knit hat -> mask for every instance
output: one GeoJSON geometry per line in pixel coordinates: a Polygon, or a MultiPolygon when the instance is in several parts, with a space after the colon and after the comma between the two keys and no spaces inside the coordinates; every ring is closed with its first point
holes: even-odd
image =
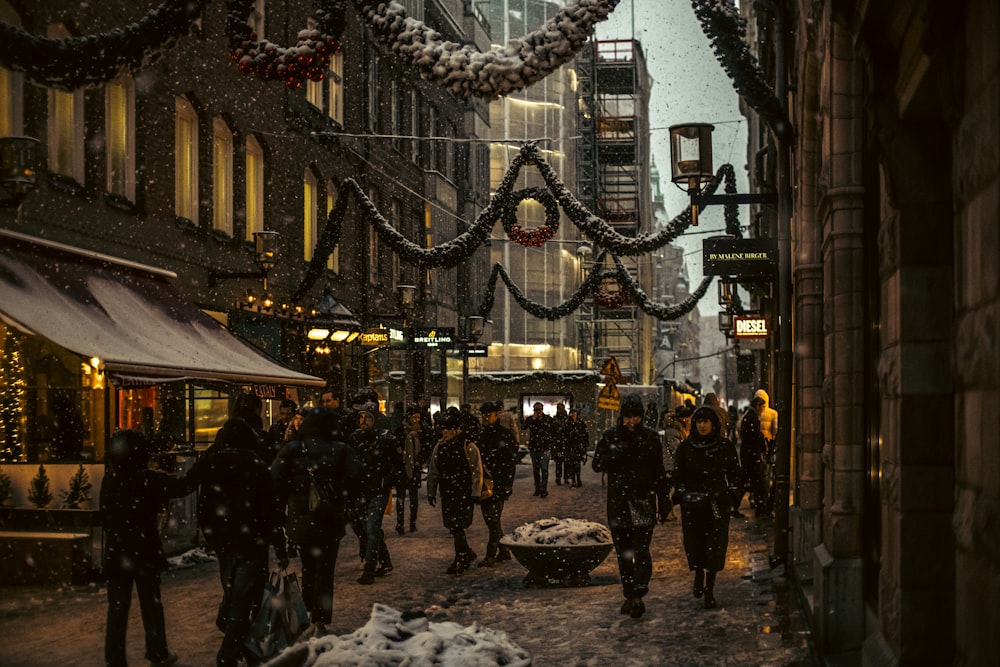
{"type": "Polygon", "coordinates": [[[621,404],[620,413],[620,417],[644,417],[645,409],[639,396],[633,395],[629,395],[624,398],[621,404]]]}
{"type": "Polygon", "coordinates": [[[487,415],[499,411],[498,404],[491,402],[484,402],[480,408],[480,413],[483,415],[487,415]]]}

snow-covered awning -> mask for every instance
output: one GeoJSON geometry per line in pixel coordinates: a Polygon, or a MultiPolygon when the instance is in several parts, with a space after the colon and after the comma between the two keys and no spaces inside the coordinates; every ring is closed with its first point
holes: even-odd
{"type": "Polygon", "coordinates": [[[0,320],[23,332],[43,337],[55,344],[88,359],[98,357],[113,378],[134,378],[138,381],[197,380],[249,384],[323,386],[323,379],[291,370],[266,357],[230,333],[225,327],[187,300],[166,280],[173,273],[13,232],[0,229],[0,320]]]}

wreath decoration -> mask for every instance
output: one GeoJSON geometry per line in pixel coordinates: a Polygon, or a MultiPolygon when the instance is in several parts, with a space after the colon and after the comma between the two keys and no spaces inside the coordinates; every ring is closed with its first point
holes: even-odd
{"type": "Polygon", "coordinates": [[[620,282],[617,278],[611,278],[610,280],[619,286],[619,290],[607,290],[601,287],[594,291],[593,298],[595,304],[600,307],[607,309],[619,309],[623,307],[627,301],[626,294],[620,282]]]}
{"type": "Polygon", "coordinates": [[[534,187],[520,190],[512,194],[505,203],[501,220],[506,234],[512,241],[527,247],[540,247],[547,241],[553,238],[559,229],[559,207],[553,195],[547,189],[534,187]],[[534,229],[525,230],[516,222],[516,214],[518,206],[522,201],[532,199],[542,204],[545,210],[545,221],[543,225],[534,229]]]}
{"type": "Polygon", "coordinates": [[[331,58],[341,47],[340,39],[344,26],[346,0],[321,0],[320,9],[316,12],[317,28],[298,31],[296,46],[282,47],[267,40],[260,40],[247,23],[254,0],[227,0],[226,32],[230,42],[231,58],[241,72],[256,75],[265,80],[282,80],[288,89],[298,89],[305,80],[319,81],[324,78],[331,58]]]}

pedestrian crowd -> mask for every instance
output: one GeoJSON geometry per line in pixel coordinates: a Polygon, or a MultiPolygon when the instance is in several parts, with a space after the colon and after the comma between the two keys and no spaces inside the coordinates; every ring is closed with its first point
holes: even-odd
{"type": "MultiPolygon", "coordinates": [[[[454,557],[445,572],[458,576],[472,566],[491,567],[512,557],[503,543],[503,509],[512,492],[523,436],[531,462],[535,498],[548,497],[549,461],[553,460],[555,485],[581,488],[581,470],[593,441],[578,408],[556,403],[554,416],[538,401],[523,419],[493,401],[482,404],[476,416],[469,403],[431,415],[425,401],[407,407],[397,402],[385,416],[372,389],[359,392],[344,406],[337,391],[326,390],[317,408],[301,409],[291,399],[280,402],[278,419],[266,430],[261,419],[262,400],[251,394],[241,395],[211,445],[184,476],[177,478],[149,469],[151,443],[141,431],[118,431],[112,439],[100,502],[105,524],[104,570],[108,578],[108,606],[105,648],[107,666],[125,665],[125,639],[133,586],[137,592],[145,635],[146,657],[154,667],[174,664],[179,658],[168,649],[159,588],[165,561],[156,520],[166,500],[198,491],[198,523],[206,544],[218,557],[222,597],[215,623],[223,635],[216,665],[259,664],[248,640],[269,579],[270,549],[284,572],[292,555],[300,558],[302,599],[307,617],[302,637],[323,636],[333,617],[336,561],[348,525],[356,536],[363,569],[357,583],[368,587],[394,570],[381,523],[395,503],[397,533],[416,532],[420,489],[426,482],[426,500],[433,509],[440,503],[441,520],[454,541],[454,557]],[[465,535],[479,507],[489,537],[481,561],[465,535]]],[[[718,606],[713,592],[716,574],[725,564],[730,516],[737,515],[745,492],[758,513],[768,512],[767,466],[772,460],[778,417],[761,389],[737,423],[712,395],[698,409],[685,403],[660,415],[632,394],[623,399],[617,425],[600,435],[593,452],[592,469],[605,475],[607,486],[607,518],[617,556],[623,594],[622,614],[641,618],[652,572],[650,545],[655,525],[674,519],[674,505],[680,505],[684,547],[694,578],[693,593],[708,609],[718,606]],[[739,433],[741,452],[728,434],[739,433]]]]}

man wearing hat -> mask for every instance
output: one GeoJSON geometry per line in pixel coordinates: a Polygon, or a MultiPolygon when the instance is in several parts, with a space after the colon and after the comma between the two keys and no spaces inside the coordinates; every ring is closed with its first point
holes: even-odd
{"type": "Polygon", "coordinates": [[[621,582],[625,600],[620,612],[639,619],[646,609],[642,598],[647,594],[652,572],[650,546],[656,521],[665,522],[670,511],[669,484],[664,465],[661,445],[657,434],[643,425],[645,411],[639,396],[631,395],[622,400],[619,425],[605,432],[596,447],[592,464],[594,472],[605,472],[608,478],[607,501],[608,522],[617,555],[621,582]]]}
{"type": "Polygon", "coordinates": [[[505,502],[511,495],[516,469],[516,459],[518,446],[512,432],[498,423],[498,415],[500,408],[496,403],[485,402],[480,409],[484,426],[477,441],[484,468],[492,477],[495,491],[490,498],[481,502],[480,507],[484,521],[489,531],[488,543],[485,557],[476,566],[485,567],[494,565],[498,560],[510,560],[510,550],[500,545],[500,540],[504,533],[502,527],[502,514],[505,502]]]}

